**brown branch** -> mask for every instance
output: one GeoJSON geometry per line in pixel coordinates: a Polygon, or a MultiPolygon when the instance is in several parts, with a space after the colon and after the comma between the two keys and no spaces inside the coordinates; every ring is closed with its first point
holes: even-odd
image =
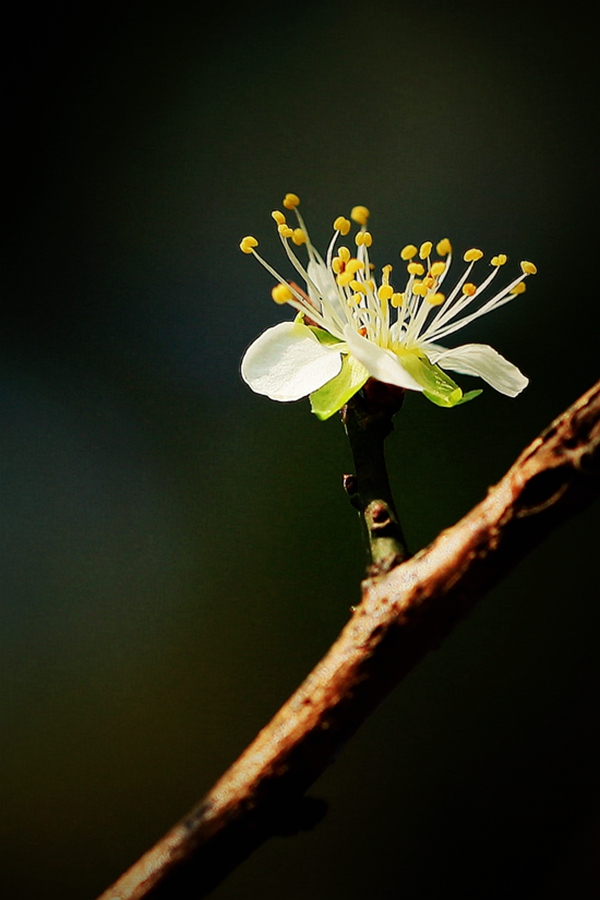
{"type": "Polygon", "coordinates": [[[600,460],[600,382],[575,403],[523,452],[514,465],[483,501],[453,527],[441,533],[430,546],[386,574],[363,582],[363,600],[331,649],[296,692],[198,805],[102,896],[102,900],[129,900],[203,897],[269,836],[303,827],[311,811],[303,795],[378,703],[452,628],[505,573],[569,515],[588,504],[598,492],[600,460]]]}

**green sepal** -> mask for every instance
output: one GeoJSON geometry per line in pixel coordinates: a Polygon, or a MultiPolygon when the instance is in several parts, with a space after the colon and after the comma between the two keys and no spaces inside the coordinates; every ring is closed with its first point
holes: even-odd
{"type": "Polygon", "coordinates": [[[332,345],[340,342],[340,340],[332,335],[327,331],[316,326],[308,326],[309,328],[315,335],[321,344],[328,345],[332,345]]]}
{"type": "Polygon", "coordinates": [[[368,371],[360,362],[350,355],[343,355],[342,360],[342,367],[339,373],[322,387],[310,395],[311,411],[321,420],[325,420],[341,409],[348,400],[361,389],[370,376],[368,371]]]}
{"type": "Polygon", "coordinates": [[[304,325],[310,329],[320,342],[325,345],[330,345],[341,342],[339,338],[335,337],[327,331],[315,325],[306,325],[305,320],[306,313],[299,311],[294,320],[294,323],[304,325]]]}
{"type": "Polygon", "coordinates": [[[465,395],[464,393],[460,401],[455,405],[461,405],[477,397],[483,393],[483,389],[478,389],[467,392],[465,395]]]}
{"type": "Polygon", "coordinates": [[[439,394],[435,394],[425,390],[423,392],[423,396],[431,402],[438,406],[445,408],[451,408],[458,405],[462,399],[462,390],[458,388],[451,393],[445,396],[439,394]]]}
{"type": "Polygon", "coordinates": [[[458,386],[456,389],[446,396],[441,396],[424,390],[423,395],[429,400],[435,404],[445,408],[451,408],[468,402],[478,396],[483,392],[481,389],[471,391],[464,394],[458,386]]]}
{"type": "Polygon", "coordinates": [[[426,356],[420,354],[416,351],[405,351],[397,352],[403,368],[423,387],[423,395],[431,402],[442,407],[451,408],[465,402],[465,398],[470,399],[477,395],[477,392],[471,392],[467,395],[463,395],[462,389],[438,366],[429,362],[426,356]]]}

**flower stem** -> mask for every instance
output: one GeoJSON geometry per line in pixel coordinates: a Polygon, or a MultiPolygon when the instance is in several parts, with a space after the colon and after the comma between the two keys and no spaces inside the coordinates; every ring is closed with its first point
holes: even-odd
{"type": "Polygon", "coordinates": [[[342,409],[342,418],[349,440],[355,467],[355,475],[344,475],[344,486],[353,505],[359,511],[366,535],[370,559],[369,575],[383,574],[410,557],[391,492],[385,459],[384,440],[393,430],[392,416],[401,408],[405,391],[371,379],[342,409]]]}

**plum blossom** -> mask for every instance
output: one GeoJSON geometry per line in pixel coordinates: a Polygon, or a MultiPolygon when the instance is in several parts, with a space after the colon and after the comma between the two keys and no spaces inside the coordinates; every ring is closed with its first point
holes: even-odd
{"type": "Polygon", "coordinates": [[[504,253],[491,257],[490,270],[479,284],[471,280],[474,267],[484,254],[474,247],[462,255],[467,266],[448,293],[441,291],[452,262],[452,246],[446,237],[434,246],[431,241],[403,246],[400,252],[404,286],[400,291],[392,285],[392,265],[385,265],[377,278],[369,254],[373,236],[367,229],[369,210],[362,206],[354,207],[349,217],[358,225],[352,248],[337,243],[351,233],[351,220],[339,215],[333,223],[334,233],[324,259],[313,245],[300,212],[298,195],[287,193],[282,206],[296,215],[297,227],[290,226],[284,213],[276,209],[272,214],[287,257],[306,287],[285,279],[257,253],[258,240],[249,235],[240,242],[241,251],[255,256],[277,281],[271,296],[277,304],[287,304],[297,312],[294,320],[281,322],[263,332],[248,348],[242,360],[241,375],[253,391],[283,402],[310,396],[312,411],[323,420],[335,413],[371,378],[411,391],[418,391],[438,406],[453,407],[477,396],[482,390],[465,392],[446,374],[446,370],[479,377],[501,393],[513,398],[525,388],[529,380],[513,365],[488,344],[467,343],[449,350],[440,342],[474,320],[503,306],[525,290],[525,279],[537,271],[533,262],[521,261],[519,274],[497,293],[487,291],[508,259],[504,253]],[[292,247],[306,247],[307,263],[302,263],[292,247]]]}

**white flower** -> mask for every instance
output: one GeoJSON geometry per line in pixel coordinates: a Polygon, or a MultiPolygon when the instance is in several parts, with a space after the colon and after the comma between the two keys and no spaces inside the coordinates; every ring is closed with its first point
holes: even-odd
{"type": "Polygon", "coordinates": [[[448,350],[438,342],[477,318],[500,307],[525,290],[524,278],[537,271],[533,262],[521,261],[521,273],[499,292],[481,302],[481,298],[508,258],[502,253],[490,259],[492,270],[478,286],[468,279],[475,264],[484,254],[478,249],[469,249],[462,258],[469,265],[447,295],[440,290],[449,272],[452,255],[450,242],[445,238],[436,245],[436,257],[432,258],[433,244],[428,240],[419,247],[407,245],[399,252],[407,271],[406,285],[400,293],[391,284],[392,265],[384,265],[379,284],[373,276],[368,250],[373,239],[366,227],[370,211],[360,205],[352,210],[351,217],[360,227],[355,236],[355,256],[346,245],[335,248],[339,237],[349,234],[352,222],[341,216],[334,221],[334,234],[324,260],[312,244],[297,208],[300,201],[295,194],[287,194],[282,205],[296,214],[299,227],[290,228],[282,211],[272,212],[287,256],[306,285],[306,290],[280,276],[256,251],[257,240],[249,235],[239,244],[244,253],[253,254],[278,281],[271,294],[278,304],[288,304],[298,312],[294,321],[286,321],[266,330],[247,350],[242,361],[241,376],[254,391],[280,401],[291,401],[310,395],[312,410],[323,420],[338,410],[371,378],[408,390],[420,391],[435,404],[451,408],[481,393],[478,389],[465,394],[443,369],[480,377],[502,394],[514,397],[528,385],[528,379],[493,348],[484,344],[467,344],[448,350]],[[304,267],[289,244],[306,245],[308,261],[304,267]]]}

